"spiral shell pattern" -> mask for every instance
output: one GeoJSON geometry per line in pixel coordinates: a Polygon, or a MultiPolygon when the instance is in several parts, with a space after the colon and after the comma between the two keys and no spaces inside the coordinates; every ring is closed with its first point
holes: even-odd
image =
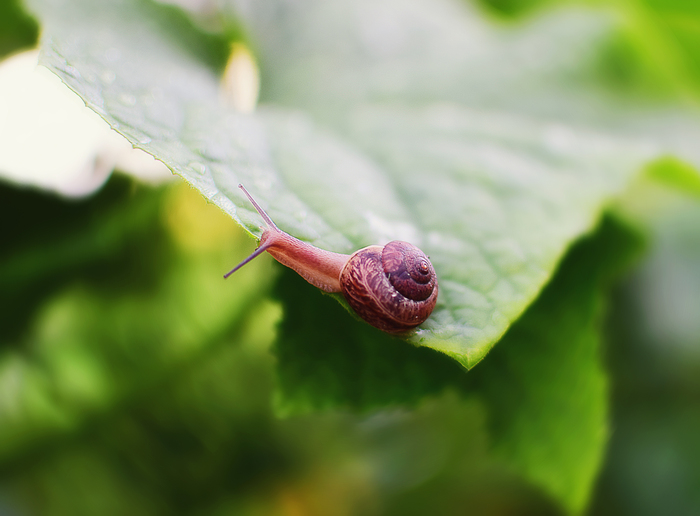
{"type": "Polygon", "coordinates": [[[437,301],[438,290],[436,274],[427,256],[415,246],[407,242],[393,241],[383,247],[377,246],[369,246],[354,253],[345,265],[340,276],[341,289],[350,306],[368,323],[384,331],[391,333],[405,332],[419,325],[429,317],[437,301]]]}

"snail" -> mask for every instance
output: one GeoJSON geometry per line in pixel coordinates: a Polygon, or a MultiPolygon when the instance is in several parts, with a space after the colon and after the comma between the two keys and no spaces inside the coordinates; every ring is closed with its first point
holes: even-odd
{"type": "Polygon", "coordinates": [[[326,292],[333,293],[341,292],[354,311],[369,324],[389,333],[403,333],[415,328],[429,317],[437,301],[438,289],[436,274],[428,257],[414,245],[401,241],[392,241],[382,247],[374,245],[359,250],[351,255],[341,254],[323,250],[301,241],[280,230],[244,187],[238,184],[262,218],[265,224],[258,248],[249,256],[223,277],[228,277],[254,258],[266,251],[282,264],[293,269],[308,282],[326,292]]]}

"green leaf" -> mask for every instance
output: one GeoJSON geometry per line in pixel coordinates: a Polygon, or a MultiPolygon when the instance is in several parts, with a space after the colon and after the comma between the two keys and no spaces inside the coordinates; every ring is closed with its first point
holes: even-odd
{"type": "Polygon", "coordinates": [[[497,453],[526,478],[539,485],[572,514],[580,514],[585,508],[603,459],[608,439],[608,383],[602,361],[602,326],[606,305],[606,294],[611,284],[639,255],[644,243],[638,233],[615,219],[606,217],[595,234],[577,243],[563,261],[557,274],[538,299],[512,327],[484,364],[467,375],[470,387],[483,396],[489,409],[490,423],[497,453]]]}
{"type": "Polygon", "coordinates": [[[610,99],[593,75],[596,53],[615,26],[613,20],[590,12],[564,11],[542,16],[512,30],[490,26],[472,9],[458,1],[319,2],[315,4],[253,3],[237,11],[260,56],[265,106],[249,117],[228,109],[219,102],[215,62],[203,58],[208,42],[173,22],[169,11],[135,0],[110,0],[97,5],[86,0],[57,4],[49,0],[31,1],[45,24],[44,62],[117,130],[165,163],[257,236],[260,220],[235,186],[245,183],[282,229],[321,247],[339,252],[394,239],[411,240],[430,254],[440,279],[440,297],[434,314],[408,341],[446,353],[468,368],[478,363],[540,292],[571,242],[594,226],[609,199],[620,194],[646,161],[663,153],[678,153],[691,163],[700,163],[698,119],[669,106],[644,111],[620,98],[610,99]]]}

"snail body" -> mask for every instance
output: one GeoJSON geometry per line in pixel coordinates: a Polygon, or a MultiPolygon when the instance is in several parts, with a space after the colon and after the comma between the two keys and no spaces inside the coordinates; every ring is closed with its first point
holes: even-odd
{"type": "Polygon", "coordinates": [[[389,333],[402,333],[413,329],[428,318],[436,304],[438,291],[436,274],[427,256],[415,246],[407,242],[393,241],[383,246],[368,246],[349,255],[325,251],[293,237],[279,229],[243,186],[239,185],[265,222],[258,248],[247,258],[224,276],[226,278],[261,253],[266,251],[282,264],[293,269],[311,284],[328,293],[342,293],[348,303],[359,316],[371,325],[389,333]]]}

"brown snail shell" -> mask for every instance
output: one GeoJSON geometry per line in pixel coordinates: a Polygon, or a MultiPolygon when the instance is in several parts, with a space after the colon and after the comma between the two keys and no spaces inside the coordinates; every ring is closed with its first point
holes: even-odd
{"type": "Polygon", "coordinates": [[[289,235],[278,228],[242,185],[239,185],[266,223],[258,249],[223,277],[227,277],[246,263],[266,250],[278,261],[294,270],[310,283],[327,292],[342,292],[348,303],[359,316],[373,326],[390,333],[401,333],[411,330],[426,320],[435,308],[438,292],[437,277],[429,259],[419,248],[407,242],[393,241],[383,246],[370,246],[359,250],[351,255],[346,255],[318,249],[289,235]]]}
{"type": "Polygon", "coordinates": [[[428,257],[419,249],[410,243],[399,241],[392,241],[383,247],[371,246],[360,250],[350,256],[340,275],[341,290],[345,298],[358,315],[370,324],[384,331],[391,333],[403,332],[411,329],[425,321],[435,307],[438,292],[436,275],[428,257]]]}

